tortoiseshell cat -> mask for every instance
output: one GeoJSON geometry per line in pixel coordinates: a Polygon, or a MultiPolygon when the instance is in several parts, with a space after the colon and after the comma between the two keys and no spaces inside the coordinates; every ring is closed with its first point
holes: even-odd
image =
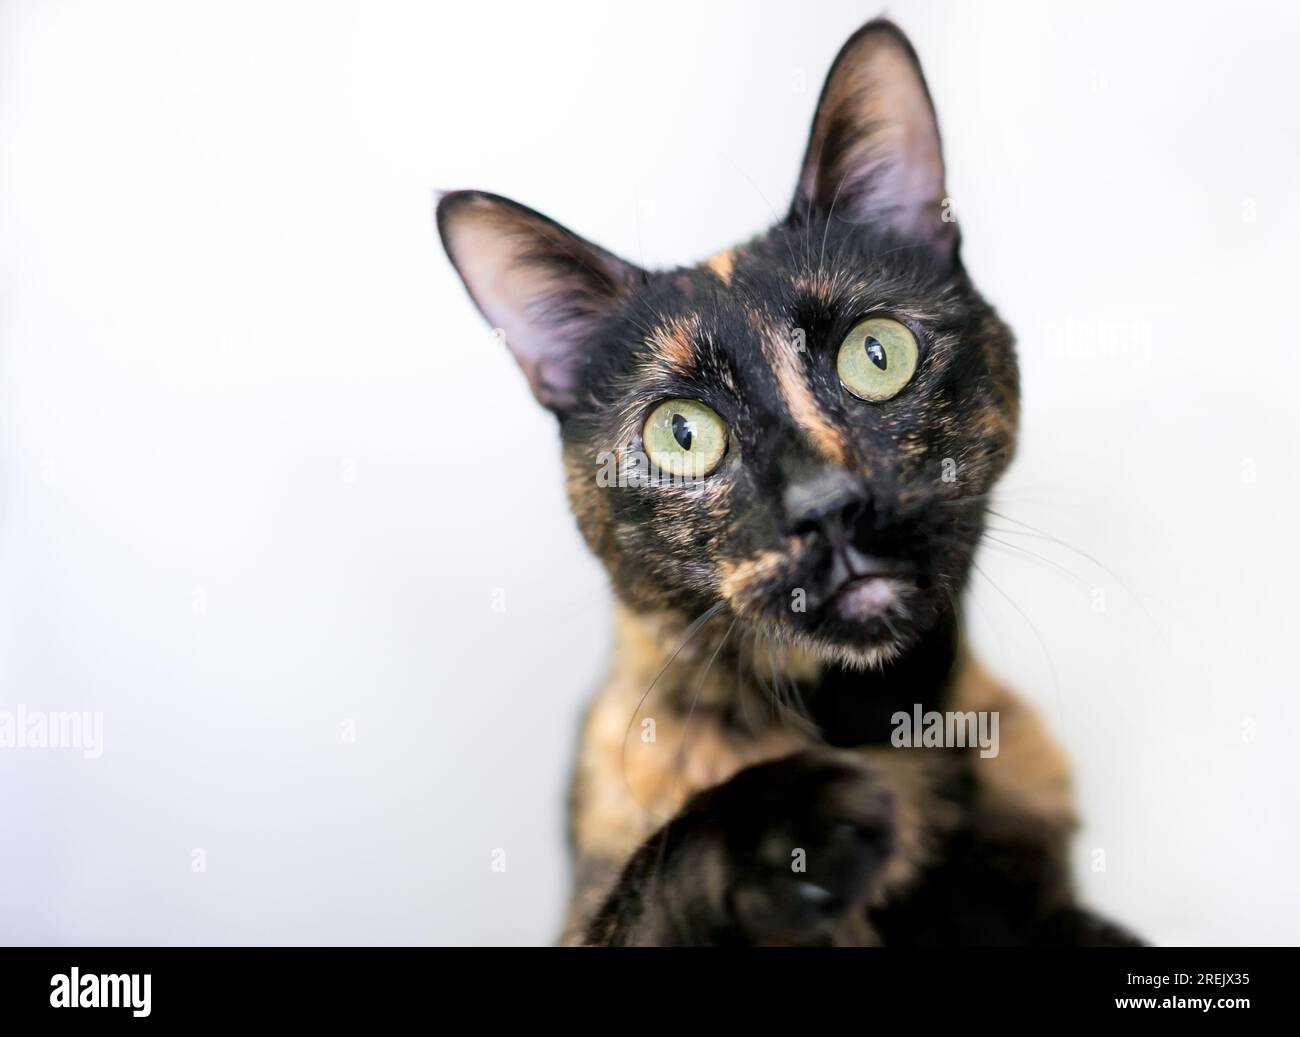
{"type": "Polygon", "coordinates": [[[619,599],[617,648],[608,681],[588,712],[573,786],[571,827],[576,883],[564,942],[603,944],[1066,944],[1134,942],[1072,899],[1066,843],[1076,823],[1065,764],[1032,711],[982,673],[960,644],[958,604],[983,527],[986,498],[1015,447],[1019,386],[1011,333],[974,288],[959,259],[959,232],[946,207],[937,119],[912,47],[893,24],[874,20],[849,39],[828,74],[789,216],[762,236],[689,269],[644,272],[508,199],[468,190],[442,197],[437,220],[446,250],[476,303],[513,351],[539,401],[558,416],[570,499],[584,537],[608,569],[619,599]],[[999,714],[1001,751],[989,757],[972,748],[895,748],[892,717],[923,709],[999,714]]]}

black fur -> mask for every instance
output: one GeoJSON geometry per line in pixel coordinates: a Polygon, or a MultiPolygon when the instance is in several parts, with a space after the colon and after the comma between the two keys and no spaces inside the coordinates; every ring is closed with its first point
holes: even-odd
{"type": "MultiPolygon", "coordinates": [[[[861,748],[886,746],[896,710],[944,709],[960,665],[959,602],[984,525],[987,496],[1014,453],[1020,386],[1011,332],[975,288],[961,261],[959,232],[947,213],[937,125],[913,50],[895,26],[877,20],[855,33],[836,60],[822,95],[798,187],[785,220],[715,263],[657,272],[641,271],[517,203],[481,192],[457,192],[441,199],[437,223],[449,253],[488,320],[500,324],[538,399],[558,417],[571,501],[587,542],[606,565],[623,605],[680,631],[697,615],[715,615],[724,631],[713,654],[737,675],[735,699],[760,683],[726,635],[796,646],[817,658],[820,669],[797,689],[818,747],[751,767],[700,793],[627,859],[579,859],[580,885],[589,893],[620,875],[581,931],[594,943],[1123,943],[1131,939],[1073,904],[1064,852],[1068,822],[989,800],[969,752],[926,750],[928,787],[917,798],[948,820],[924,827],[933,845],[905,847],[899,793],[861,748]],[[656,405],[681,398],[706,404],[726,423],[728,450],[715,470],[686,484],[600,483],[597,475],[611,456],[623,464],[643,453],[642,428],[656,405]],[[867,403],[841,383],[835,359],[851,328],[868,317],[887,317],[909,328],[920,353],[914,376],[893,398],[867,403]],[[848,548],[880,564],[896,598],[874,615],[835,607],[848,548]],[[887,874],[901,861],[906,867],[906,890],[887,889],[887,874]],[[791,870],[791,853],[807,854],[808,871],[791,870]]],[[[695,697],[668,679],[659,694],[664,707],[694,713],[695,697]]],[[[712,707],[731,724],[736,701],[712,707]]]]}

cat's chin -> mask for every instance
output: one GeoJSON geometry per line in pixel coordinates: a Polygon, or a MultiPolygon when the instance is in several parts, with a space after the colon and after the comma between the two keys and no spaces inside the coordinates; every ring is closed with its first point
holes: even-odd
{"type": "Polygon", "coordinates": [[[901,656],[906,649],[906,644],[900,641],[862,645],[833,641],[814,635],[803,634],[795,638],[796,644],[823,665],[836,665],[844,668],[862,671],[880,670],[901,656]]]}
{"type": "Polygon", "coordinates": [[[891,619],[891,627],[878,620],[862,623],[853,623],[841,620],[792,631],[787,627],[778,634],[781,640],[794,646],[811,659],[824,665],[836,665],[855,670],[880,670],[904,654],[918,640],[919,634],[910,628],[900,629],[898,619],[891,619]]]}
{"type": "Polygon", "coordinates": [[[817,612],[807,632],[807,636],[823,660],[862,669],[878,669],[894,660],[916,640],[917,585],[907,577],[876,575],[850,580],[842,584],[817,612]]]}
{"type": "MultiPolygon", "coordinates": [[[[847,579],[832,592],[821,597],[809,611],[791,612],[770,607],[755,615],[736,610],[759,636],[795,649],[809,662],[861,670],[880,670],[904,654],[920,640],[939,615],[933,603],[915,580],[900,574],[880,575],[847,579]]],[[[785,594],[777,594],[768,599],[785,603],[785,594]]]]}

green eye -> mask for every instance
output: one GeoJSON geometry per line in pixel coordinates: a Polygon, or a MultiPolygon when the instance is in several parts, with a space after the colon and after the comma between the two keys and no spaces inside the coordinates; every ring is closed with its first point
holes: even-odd
{"type": "Polygon", "coordinates": [[[706,475],[716,468],[725,453],[727,442],[727,428],[722,419],[710,408],[698,402],[686,399],[674,399],[658,404],[647,418],[643,434],[646,452],[653,464],[661,470],[675,476],[698,477],[706,475]]]}
{"type": "Polygon", "coordinates": [[[892,319],[877,317],[861,321],[849,333],[840,348],[837,361],[838,374],[843,385],[854,395],[864,400],[875,402],[887,400],[901,391],[913,377],[918,363],[918,347],[914,336],[906,326],[892,319]]]}

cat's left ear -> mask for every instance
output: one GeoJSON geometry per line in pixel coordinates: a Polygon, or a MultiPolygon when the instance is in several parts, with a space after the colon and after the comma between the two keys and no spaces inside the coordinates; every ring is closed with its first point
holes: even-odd
{"type": "Polygon", "coordinates": [[[887,20],[870,21],[846,42],[832,66],[820,98],[790,217],[796,221],[817,210],[835,219],[886,226],[906,240],[931,247],[946,258],[955,256],[958,240],[957,227],[945,209],[944,169],[936,117],[916,54],[902,31],[887,20]]]}
{"type": "Polygon", "coordinates": [[[503,197],[479,191],[455,191],[442,196],[437,207],[437,224],[444,247],[475,303],[491,325],[500,330],[539,402],[563,417],[577,403],[582,355],[600,321],[620,306],[645,273],[536,212],[503,197]]]}

